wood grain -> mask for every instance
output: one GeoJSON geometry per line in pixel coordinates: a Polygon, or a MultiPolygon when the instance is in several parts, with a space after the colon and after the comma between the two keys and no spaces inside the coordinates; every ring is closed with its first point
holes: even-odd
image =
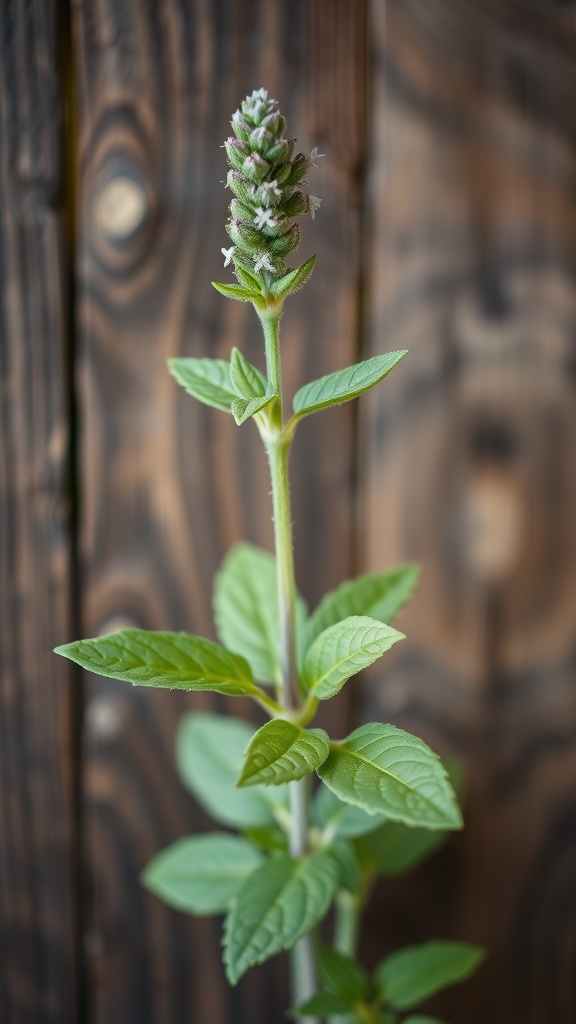
{"type": "Polygon", "coordinates": [[[66,386],[67,294],[68,268],[64,235],[62,122],[63,104],[57,66],[57,22],[53,3],[21,2],[3,4],[0,19],[0,460],[0,666],[0,1018],[4,1024],[69,1024],[76,1020],[78,975],[75,916],[75,867],[73,853],[72,701],[70,671],[52,653],[53,646],[70,638],[71,556],[70,502],[67,477],[68,417],[66,386]]]}
{"type": "Polygon", "coordinates": [[[458,0],[372,4],[374,36],[373,147],[367,207],[371,238],[366,354],[406,347],[411,355],[365,408],[361,438],[365,458],[361,478],[365,562],[374,567],[413,558],[423,563],[422,588],[401,622],[410,641],[392,657],[383,684],[373,676],[363,713],[393,720],[422,735],[440,752],[462,756],[467,768],[466,830],[427,870],[397,887],[384,887],[372,917],[371,947],[423,940],[435,931],[481,943],[491,958],[476,979],[438,1000],[432,1009],[455,1024],[570,1024],[576,1013],[573,964],[576,927],[574,892],[576,765],[575,633],[576,547],[573,525],[576,513],[574,344],[576,244],[574,118],[576,72],[573,12],[556,5],[497,2],[480,5],[458,0]]]}
{"type": "MultiPolygon", "coordinates": [[[[266,465],[254,432],[180,394],[165,368],[166,357],[181,354],[226,356],[235,342],[255,363],[262,363],[262,346],[252,311],[217,295],[208,282],[225,277],[221,254],[228,196],[220,184],[226,170],[221,146],[231,115],[245,94],[263,84],[278,98],[301,148],[316,146],[327,155],[313,185],[324,203],[313,229],[303,231],[302,258],[318,249],[321,269],[286,313],[283,325],[287,393],[311,378],[354,361],[358,344],[361,175],[364,156],[364,3],[244,2],[230,5],[176,0],[150,5],[122,0],[113,4],[76,3],[74,32],[78,71],[80,151],[78,273],[79,382],[82,426],[82,515],[83,633],[89,636],[125,624],[212,634],[210,599],[213,573],[228,546],[242,536],[270,547],[272,538],[266,465]],[[115,213],[114,198],[124,190],[138,216],[115,213]]],[[[136,876],[153,854],[176,837],[209,826],[175,777],[172,746],[176,721],[185,708],[224,705],[168,693],[139,692],[99,680],[89,686],[85,751],[86,857],[90,891],[87,919],[92,1012],[95,1024],[180,1024],[184,1020],[238,1023],[280,1019],[287,1002],[283,962],[252,972],[236,990],[227,990],[220,967],[219,922],[194,921],[167,909],[140,888],[136,876]]],[[[294,497],[298,566],[302,588],[311,601],[352,571],[353,413],[349,408],[303,427],[294,455],[294,497]]]]}

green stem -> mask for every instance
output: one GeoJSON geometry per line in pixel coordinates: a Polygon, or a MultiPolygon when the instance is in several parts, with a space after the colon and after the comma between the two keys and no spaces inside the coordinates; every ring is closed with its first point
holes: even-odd
{"type": "Polygon", "coordinates": [[[334,945],[337,950],[351,957],[355,957],[357,947],[360,916],[360,903],[358,897],[343,889],[337,896],[335,910],[335,932],[334,945]]]}
{"type": "MultiPolygon", "coordinates": [[[[288,464],[291,439],[283,434],[281,370],[279,343],[279,328],[281,309],[261,316],[265,342],[268,379],[278,399],[271,410],[269,428],[263,435],[269,461],[271,475],[278,595],[282,675],[283,682],[282,703],[286,711],[300,710],[296,657],[295,624],[296,593],[293,552],[293,543],[288,464]]],[[[309,933],[297,942],[291,952],[292,986],[293,1005],[297,1006],[316,993],[316,973],[315,952],[312,937],[309,933]]],[[[308,851],[309,799],[307,779],[289,783],[291,816],[290,835],[290,854],[295,857],[303,856],[308,851]]],[[[320,1024],[316,1017],[301,1018],[303,1024],[320,1024]]]]}

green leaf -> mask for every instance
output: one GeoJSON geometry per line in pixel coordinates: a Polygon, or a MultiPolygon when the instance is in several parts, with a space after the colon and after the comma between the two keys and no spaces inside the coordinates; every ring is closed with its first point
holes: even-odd
{"type": "Polygon", "coordinates": [[[306,1001],[297,1008],[297,1012],[298,1016],[324,1016],[345,1013],[353,1008],[354,1004],[350,999],[330,992],[319,992],[306,1001]]]}
{"type": "Polygon", "coordinates": [[[327,855],[319,854],[297,860],[281,855],[270,859],[249,876],[240,890],[226,921],[224,941],[224,958],[230,983],[234,985],[250,966],[261,963],[283,950],[289,949],[305,934],[315,927],[327,912],[337,884],[337,873],[334,863],[327,855]]]}
{"type": "Polygon", "coordinates": [[[262,397],[249,400],[241,398],[235,398],[232,404],[231,410],[237,424],[240,425],[253,416],[264,409],[276,396],[272,393],[268,393],[262,397]]]}
{"type": "Polygon", "coordinates": [[[409,1009],[444,988],[467,978],[479,965],[485,957],[485,952],[480,948],[459,942],[439,941],[431,941],[419,946],[408,947],[394,953],[381,962],[377,968],[375,977],[382,996],[386,1003],[398,1009],[409,1009]]]}
{"type": "Polygon", "coordinates": [[[178,383],[190,394],[203,403],[221,410],[230,413],[232,402],[237,397],[230,378],[230,364],[226,361],[217,359],[191,358],[173,358],[168,360],[168,366],[171,373],[178,383]]]}
{"type": "Polygon", "coordinates": [[[441,830],[434,831],[427,828],[410,827],[399,822],[386,821],[375,830],[358,838],[355,843],[356,852],[363,868],[385,875],[400,875],[413,869],[445,843],[448,834],[441,830]]]}
{"type": "Polygon", "coordinates": [[[247,289],[261,295],[259,280],[251,271],[237,259],[233,259],[236,275],[240,282],[247,289]]]}
{"type": "Polygon", "coordinates": [[[320,944],[318,948],[318,972],[321,985],[327,991],[344,997],[351,1001],[348,1008],[352,1008],[355,1003],[368,997],[370,990],[370,982],[367,974],[359,964],[349,956],[331,947],[320,944]]]}
{"type": "MultiPolygon", "coordinates": [[[[257,679],[263,682],[281,685],[282,677],[279,648],[279,629],[276,563],[273,554],[247,543],[240,543],[231,549],[224,560],[215,580],[214,603],[216,627],[221,642],[228,648],[239,653],[248,660],[257,679]]],[[[302,623],[306,613],[305,602],[298,596],[297,603],[297,619],[302,623]]]]}
{"type": "Polygon", "coordinates": [[[315,820],[321,828],[330,830],[336,837],[349,838],[360,836],[378,829],[386,819],[383,815],[370,814],[358,807],[342,801],[324,785],[319,785],[314,798],[313,809],[315,820]]]}
{"type": "Polygon", "coordinates": [[[217,821],[229,826],[242,827],[258,827],[274,825],[274,808],[286,804],[286,791],[282,788],[266,789],[262,787],[253,787],[247,790],[238,790],[235,783],[242,765],[244,752],[254,732],[253,727],[239,720],[206,713],[190,712],[183,716],[179,725],[176,744],[176,758],[181,777],[205,810],[217,821]]]}
{"type": "Polygon", "coordinates": [[[141,880],[146,887],[170,906],[192,914],[207,915],[226,912],[246,877],[263,861],[263,854],[246,839],[222,833],[214,833],[180,839],[155,856],[141,875],[141,880]]]}
{"type": "Polygon", "coordinates": [[[396,727],[377,723],[371,723],[357,729],[341,743],[331,745],[331,753],[317,772],[328,787],[343,800],[356,804],[368,812],[385,814],[390,819],[428,828],[458,829],[462,826],[461,815],[452,789],[441,761],[423,741],[396,727]]]}
{"type": "Polygon", "coordinates": [[[271,825],[258,828],[242,828],[242,834],[249,839],[264,851],[272,853],[281,852],[283,853],[288,852],[288,836],[278,825],[271,825]]]}
{"type": "Polygon", "coordinates": [[[408,564],[380,574],[364,574],[352,580],[343,582],[337,589],[325,595],[306,623],[305,632],[305,646],[309,647],[319,634],[329,627],[350,616],[363,615],[391,624],[415,588],[419,575],[419,566],[408,564]]]}
{"type": "Polygon", "coordinates": [[[406,351],[395,351],[384,355],[376,356],[342,370],[337,371],[305,385],[294,395],[293,406],[294,412],[297,416],[302,417],[325,408],[337,405],[355,398],[381,381],[407,353],[406,351]]]}
{"type": "Polygon", "coordinates": [[[300,289],[307,281],[311,275],[316,261],[316,255],[312,255],[302,266],[290,271],[273,283],[270,290],[273,296],[279,298],[284,298],[300,289]]]}
{"type": "Polygon", "coordinates": [[[230,360],[230,376],[232,384],[238,396],[246,400],[262,398],[266,394],[267,384],[266,377],[254,366],[248,361],[238,348],[233,347],[230,360]]]}
{"type": "Polygon", "coordinates": [[[262,298],[260,293],[238,285],[222,283],[212,281],[212,285],[218,292],[227,297],[241,301],[261,302],[262,298]]]}
{"type": "Polygon", "coordinates": [[[361,892],[363,879],[359,862],[353,849],[350,843],[343,839],[334,839],[326,851],[333,857],[337,865],[339,880],[339,888],[345,889],[350,893],[357,895],[361,892]]]}
{"type": "Polygon", "coordinates": [[[250,695],[256,692],[249,665],[243,658],[206,639],[183,633],[153,632],[131,629],[126,629],[97,638],[77,641],[58,647],[55,651],[94,673],[140,685],[175,689],[212,691],[230,695],[250,695]]]}
{"type": "Polygon", "coordinates": [[[305,655],[302,668],[302,681],[306,692],[310,692],[316,699],[323,700],[333,697],[350,677],[372,664],[386,652],[397,641],[403,639],[404,635],[391,627],[367,616],[351,616],[325,630],[316,639],[305,655]]]}
{"type": "Polygon", "coordinates": [[[321,765],[328,755],[330,747],[330,741],[327,733],[323,729],[304,730],[286,720],[276,719],[267,723],[253,736],[247,749],[238,786],[251,786],[255,784],[274,785],[300,779],[307,775],[321,765]]]}

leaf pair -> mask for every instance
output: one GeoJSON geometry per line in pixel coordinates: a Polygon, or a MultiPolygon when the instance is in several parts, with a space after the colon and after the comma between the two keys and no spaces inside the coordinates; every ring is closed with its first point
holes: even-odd
{"type": "MultiPolygon", "coordinates": [[[[216,282],[212,282],[213,287],[221,294],[230,298],[245,302],[252,301],[258,313],[265,310],[267,296],[263,293],[260,280],[243,265],[238,260],[234,260],[236,274],[242,284],[238,285],[216,282]]],[[[277,302],[283,302],[287,296],[296,292],[305,284],[311,275],[316,261],[316,256],[312,255],[302,266],[289,271],[281,277],[273,281],[269,289],[269,295],[277,302]]]]}
{"type": "Polygon", "coordinates": [[[239,425],[261,411],[276,397],[270,388],[267,380],[261,372],[247,360],[237,348],[233,347],[230,362],[218,359],[188,357],[169,359],[168,364],[170,371],[177,381],[190,394],[202,403],[232,414],[239,425]]]}
{"type": "MultiPolygon", "coordinates": [[[[350,631],[345,627],[326,636],[325,641],[309,652],[321,633],[351,617],[368,617],[382,623],[390,623],[413,591],[418,577],[418,567],[407,565],[383,574],[367,574],[346,582],[326,596],[308,619],[305,601],[298,594],[296,602],[296,633],[301,663],[305,661],[303,669],[304,687],[309,690],[318,684],[318,700],[334,694],[345,681],[343,671],[335,668],[331,677],[325,674],[333,651],[338,661],[350,637],[350,659],[354,661],[354,651],[365,645],[368,660],[361,667],[371,663],[372,651],[376,657],[402,636],[389,626],[382,629],[375,622],[362,633],[362,623],[353,622],[350,631]]],[[[248,660],[258,682],[280,685],[282,677],[279,649],[279,623],[275,557],[269,553],[248,543],[241,543],[232,548],[224,560],[215,581],[214,602],[216,627],[222,643],[248,660]]]]}
{"type": "MultiPolygon", "coordinates": [[[[397,1011],[409,1010],[446,987],[465,980],[481,963],[485,955],[483,949],[460,942],[432,941],[419,946],[408,947],[394,953],[379,964],[372,982],[366,972],[351,958],[329,947],[320,946],[318,960],[321,991],[297,1009],[300,1014],[339,1014],[374,1005],[375,999],[392,1011],[395,1019],[397,1011]]],[[[433,1018],[417,1014],[404,1018],[404,1024],[442,1024],[433,1018]]]]}

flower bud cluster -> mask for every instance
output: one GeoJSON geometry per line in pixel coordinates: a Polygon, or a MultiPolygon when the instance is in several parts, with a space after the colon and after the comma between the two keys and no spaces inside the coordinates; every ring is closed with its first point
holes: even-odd
{"type": "Polygon", "coordinates": [[[300,153],[293,157],[294,142],[285,137],[286,122],[278,109],[277,101],[268,97],[267,90],[259,89],[246,98],[233,116],[231,122],[234,135],[224,143],[230,168],[226,183],[234,195],[230,207],[230,219],[226,227],[233,244],[230,249],[223,249],[227,264],[232,260],[240,281],[244,270],[257,277],[264,287],[286,272],[285,257],[298,246],[300,229],[293,219],[309,213],[313,216],[321,201],[302,191],[308,170],[316,164],[316,149],[307,157],[300,153]]]}

